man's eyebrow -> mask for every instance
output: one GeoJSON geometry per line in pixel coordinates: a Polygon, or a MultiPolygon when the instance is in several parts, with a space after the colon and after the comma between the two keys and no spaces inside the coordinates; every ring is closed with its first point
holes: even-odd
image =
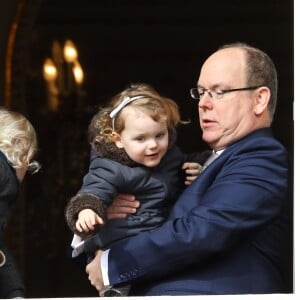
{"type": "Polygon", "coordinates": [[[220,88],[222,85],[224,88],[224,84],[217,83],[215,84],[211,85],[213,86],[207,87],[202,86],[204,85],[198,84],[197,83],[197,87],[200,88],[209,89],[213,89],[220,88]]]}

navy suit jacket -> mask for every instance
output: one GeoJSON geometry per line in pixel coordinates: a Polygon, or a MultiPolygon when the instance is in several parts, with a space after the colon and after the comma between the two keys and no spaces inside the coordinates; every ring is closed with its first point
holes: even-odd
{"type": "Polygon", "coordinates": [[[179,295],[212,294],[277,293],[286,292],[286,267],[290,252],[290,218],[288,190],[288,156],[283,146],[273,138],[270,129],[266,128],[256,131],[231,145],[184,191],[175,204],[167,221],[160,227],[120,242],[111,248],[109,254],[109,278],[112,285],[132,283],[132,295],[179,295]]]}

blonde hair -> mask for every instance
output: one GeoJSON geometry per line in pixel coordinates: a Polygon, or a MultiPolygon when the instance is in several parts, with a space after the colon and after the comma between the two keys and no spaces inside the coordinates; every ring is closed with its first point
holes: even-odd
{"type": "Polygon", "coordinates": [[[38,171],[41,165],[36,161],[32,160],[37,152],[37,139],[35,130],[30,122],[21,114],[17,112],[10,111],[4,108],[0,108],[0,149],[5,155],[14,168],[26,168],[33,173],[38,171]]]}
{"type": "Polygon", "coordinates": [[[155,122],[166,122],[170,132],[174,133],[176,126],[180,123],[186,123],[181,120],[178,105],[174,100],[162,96],[150,85],[143,83],[138,84],[133,84],[129,87],[112,98],[112,99],[107,108],[102,108],[93,118],[89,127],[89,142],[93,145],[100,143],[111,143],[111,133],[114,131],[118,133],[121,133],[125,126],[124,114],[122,114],[122,110],[116,115],[114,125],[113,129],[111,115],[110,114],[113,109],[120,104],[125,97],[131,97],[142,96],[142,97],[126,105],[141,110],[152,118],[155,122]]]}

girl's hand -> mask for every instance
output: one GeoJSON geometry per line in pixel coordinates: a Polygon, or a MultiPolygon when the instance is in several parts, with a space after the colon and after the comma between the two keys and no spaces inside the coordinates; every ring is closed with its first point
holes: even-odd
{"type": "Polygon", "coordinates": [[[186,176],[185,184],[188,185],[190,185],[198,176],[201,173],[202,167],[200,164],[193,162],[185,162],[182,167],[183,170],[185,170],[186,176]]]}
{"type": "Polygon", "coordinates": [[[84,231],[85,232],[93,231],[95,229],[95,225],[100,224],[100,225],[104,224],[103,219],[91,209],[84,209],[78,213],[78,219],[76,223],[76,229],[80,232],[84,231]]]}

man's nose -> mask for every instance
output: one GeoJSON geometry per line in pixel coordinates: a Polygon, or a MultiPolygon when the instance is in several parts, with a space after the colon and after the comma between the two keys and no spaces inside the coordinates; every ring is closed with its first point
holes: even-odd
{"type": "Polygon", "coordinates": [[[211,93],[209,91],[205,91],[204,95],[199,99],[198,105],[199,109],[202,108],[202,109],[205,108],[212,108],[212,103],[213,99],[211,93]]]}

